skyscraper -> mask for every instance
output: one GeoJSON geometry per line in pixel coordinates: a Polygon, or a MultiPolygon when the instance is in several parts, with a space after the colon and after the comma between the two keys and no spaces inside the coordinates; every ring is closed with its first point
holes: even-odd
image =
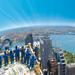
{"type": "Polygon", "coordinates": [[[33,49],[33,38],[32,34],[28,34],[26,38],[25,39],[25,44],[28,45],[26,44],[31,43],[33,49]]]}
{"type": "Polygon", "coordinates": [[[64,57],[63,52],[61,49],[57,48],[55,51],[56,57],[58,64],[58,75],[66,75],[66,66],[64,57]]]}
{"type": "Polygon", "coordinates": [[[47,62],[50,57],[52,57],[52,42],[50,38],[46,36],[47,37],[44,37],[40,40],[42,40],[41,43],[41,57],[42,69],[46,69],[47,67],[47,62]]]}

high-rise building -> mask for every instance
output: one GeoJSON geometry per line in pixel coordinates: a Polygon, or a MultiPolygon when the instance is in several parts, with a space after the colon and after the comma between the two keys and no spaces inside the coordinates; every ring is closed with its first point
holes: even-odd
{"type": "Polygon", "coordinates": [[[61,49],[57,48],[55,53],[56,55],[55,54],[58,64],[58,75],[66,75],[66,66],[64,57],[63,52],[61,49]]]}
{"type": "Polygon", "coordinates": [[[28,43],[32,43],[31,44],[33,48],[33,38],[32,34],[28,34],[26,38],[25,39],[25,44],[28,45],[28,43]]]}
{"type": "Polygon", "coordinates": [[[47,67],[47,62],[49,58],[52,58],[52,42],[50,38],[51,37],[49,37],[45,36],[47,37],[42,37],[40,41],[41,45],[40,48],[41,46],[41,61],[42,67],[41,65],[42,69],[46,69],[47,67]]]}

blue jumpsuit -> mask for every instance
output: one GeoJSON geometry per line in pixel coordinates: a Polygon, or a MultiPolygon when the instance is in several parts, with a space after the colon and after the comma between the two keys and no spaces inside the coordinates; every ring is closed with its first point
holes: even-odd
{"type": "Polygon", "coordinates": [[[31,66],[31,70],[33,68],[36,62],[36,56],[32,55],[30,58],[29,69],[31,66]]]}
{"type": "Polygon", "coordinates": [[[4,59],[4,61],[5,67],[8,63],[8,57],[5,51],[4,53],[4,57],[3,55],[4,59]]]}
{"type": "Polygon", "coordinates": [[[39,52],[39,48],[37,47],[35,47],[33,51],[35,52],[35,56],[37,57],[38,60],[39,55],[38,57],[39,52]]]}
{"type": "Polygon", "coordinates": [[[21,52],[21,62],[24,63],[24,61],[25,51],[24,47],[22,47],[21,52]]]}
{"type": "Polygon", "coordinates": [[[2,56],[0,56],[0,69],[2,66],[2,56]]]}
{"type": "Polygon", "coordinates": [[[29,63],[29,61],[31,54],[28,48],[25,53],[24,62],[25,63],[28,65],[29,63]]]}
{"type": "Polygon", "coordinates": [[[10,52],[10,58],[11,64],[14,63],[14,54],[11,50],[10,52]]]}
{"type": "Polygon", "coordinates": [[[20,55],[20,50],[19,49],[15,49],[14,54],[15,52],[15,57],[16,61],[19,61],[20,55]]]}

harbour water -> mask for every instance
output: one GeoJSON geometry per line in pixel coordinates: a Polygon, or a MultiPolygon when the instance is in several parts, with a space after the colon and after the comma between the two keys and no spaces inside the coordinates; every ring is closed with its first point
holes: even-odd
{"type": "MultiPolygon", "coordinates": [[[[68,51],[75,54],[75,35],[51,35],[50,37],[52,41],[52,46],[55,47],[60,48],[64,50],[68,51]]],[[[11,48],[13,48],[13,50],[16,45],[20,46],[24,46],[25,44],[25,42],[23,41],[19,42],[17,42],[12,44],[11,48]]]]}
{"type": "Polygon", "coordinates": [[[71,52],[75,54],[75,35],[52,35],[50,36],[52,40],[52,43],[53,47],[57,47],[67,51],[71,52]]]}

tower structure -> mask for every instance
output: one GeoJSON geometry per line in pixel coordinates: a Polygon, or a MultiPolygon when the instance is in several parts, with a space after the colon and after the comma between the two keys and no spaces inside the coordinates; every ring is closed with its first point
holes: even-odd
{"type": "Polygon", "coordinates": [[[63,52],[61,49],[57,48],[56,50],[55,48],[55,56],[58,63],[58,75],[66,75],[66,66],[64,57],[63,52]]]}
{"type": "Polygon", "coordinates": [[[48,59],[52,58],[53,57],[52,52],[52,42],[50,38],[51,37],[46,36],[44,37],[42,37],[40,41],[41,45],[40,48],[41,46],[41,62],[42,66],[41,64],[42,69],[46,69],[47,67],[47,63],[48,59]]]}
{"type": "Polygon", "coordinates": [[[28,45],[28,43],[31,43],[33,49],[33,38],[32,34],[28,34],[26,38],[25,39],[25,44],[28,45]]]}

